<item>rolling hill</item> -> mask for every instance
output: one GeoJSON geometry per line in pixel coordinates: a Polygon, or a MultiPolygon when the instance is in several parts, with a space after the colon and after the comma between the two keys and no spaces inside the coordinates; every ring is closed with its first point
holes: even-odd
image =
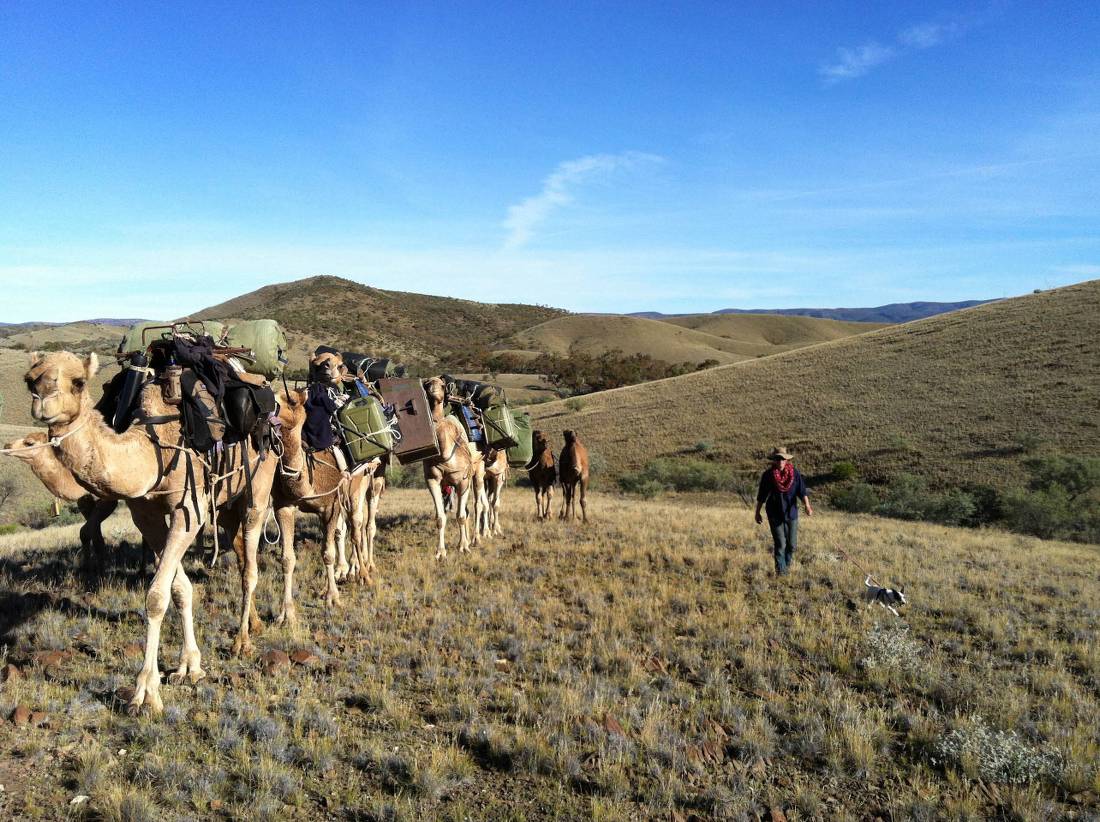
{"type": "MultiPolygon", "coordinates": [[[[871,322],[888,324],[908,322],[986,303],[990,300],[969,300],[957,302],[935,302],[921,301],[906,303],[894,303],[875,307],[855,308],[803,308],[781,309],[742,309],[730,308],[713,311],[713,315],[738,314],[760,314],[790,316],[801,316],[852,322],[871,322]]],[[[654,311],[633,313],[629,315],[651,319],[667,319],[683,317],[689,315],[672,315],[654,311]]]]}
{"type": "MultiPolygon", "coordinates": [[[[566,313],[559,309],[533,305],[480,303],[467,300],[377,289],[337,277],[319,276],[293,282],[271,285],[189,315],[198,318],[233,319],[275,318],[286,328],[293,349],[299,337],[395,358],[408,363],[435,364],[443,353],[462,348],[489,347],[523,329],[566,313]]],[[[305,363],[292,361],[291,367],[303,367],[305,363]]],[[[313,345],[296,346],[303,350],[313,345]]]]}
{"type": "Polygon", "coordinates": [[[709,315],[695,315],[663,321],[628,316],[582,314],[555,318],[514,335],[512,345],[522,349],[561,354],[574,350],[596,355],[610,349],[619,349],[628,354],[647,354],[657,359],[672,363],[688,362],[696,364],[711,360],[727,364],[875,329],[880,326],[800,318],[789,318],[752,315],[743,319],[709,315]]]}
{"type": "Polygon", "coordinates": [[[712,447],[707,457],[739,469],[761,465],[762,456],[776,443],[791,447],[807,476],[826,474],[835,460],[853,460],[863,476],[873,479],[904,471],[924,475],[937,484],[969,481],[997,486],[1020,478],[1020,442],[1030,440],[1065,453],[1100,454],[1100,280],[997,302],[768,357],[585,397],[580,412],[569,412],[560,401],[532,408],[537,426],[552,433],[558,443],[562,429],[574,428],[615,474],[636,469],[656,457],[685,454],[702,442],[712,447]]]}

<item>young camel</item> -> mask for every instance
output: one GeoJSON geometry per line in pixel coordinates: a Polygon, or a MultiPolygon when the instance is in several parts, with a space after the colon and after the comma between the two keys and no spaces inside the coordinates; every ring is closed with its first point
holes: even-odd
{"type": "Polygon", "coordinates": [[[485,531],[492,536],[503,536],[503,531],[500,521],[500,512],[502,500],[502,493],[508,478],[509,467],[507,459],[507,452],[503,449],[491,449],[484,459],[484,476],[485,498],[484,504],[486,516],[485,531]]]}
{"type": "Polygon", "coordinates": [[[534,491],[538,520],[548,520],[551,516],[551,507],[555,484],[557,480],[557,470],[554,455],[548,439],[542,431],[536,430],[532,433],[533,449],[533,454],[531,466],[527,471],[534,491]]]}
{"type": "Polygon", "coordinates": [[[341,605],[335,565],[342,530],[351,530],[354,571],[365,583],[373,584],[373,542],[376,531],[375,521],[379,499],[384,488],[384,469],[381,460],[371,461],[361,473],[349,474],[340,468],[332,448],[307,454],[302,443],[302,430],[305,420],[306,391],[292,389],[289,394],[281,397],[280,419],[281,423],[283,451],[272,497],[276,518],[280,526],[284,585],[282,609],[276,622],[296,623],[296,611],[293,601],[293,574],[296,563],[294,544],[296,510],[319,515],[325,534],[325,547],[323,557],[326,573],[326,606],[333,607],[341,605]]]}
{"type": "Polygon", "coordinates": [[[563,503],[559,515],[560,519],[576,518],[576,498],[578,490],[583,522],[587,523],[586,492],[589,476],[589,459],[587,450],[574,431],[568,430],[563,432],[566,444],[559,457],[559,476],[563,494],[563,503]]]}
{"type": "MultiPolygon", "coordinates": [[[[196,682],[205,676],[194,632],[192,588],[181,559],[204,524],[210,504],[205,483],[188,480],[204,476],[199,456],[183,446],[176,409],[164,403],[158,385],[146,383],[141,396],[141,409],[137,422],[121,435],[112,431],[95,408],[86,386],[99,367],[95,353],[82,360],[70,352],[33,353],[25,381],[32,397],[32,417],[47,424],[54,452],[80,485],[100,499],[125,501],[141,534],[157,555],[157,567],[146,597],[146,634],[145,657],[129,707],[131,713],[162,710],[158,661],[161,627],[170,597],[179,610],[183,626],[183,645],[178,668],[169,677],[169,683],[196,682]],[[155,429],[155,440],[142,420],[162,419],[147,426],[155,429]]],[[[252,453],[247,437],[243,443],[225,446],[240,466],[248,459],[252,481],[251,506],[245,489],[245,470],[230,471],[218,484],[216,502],[226,505],[219,520],[233,534],[243,522],[245,562],[241,566],[242,593],[239,629],[232,651],[238,655],[250,652],[250,608],[257,577],[256,555],[277,461],[272,451],[263,459],[252,453]]]]}
{"type": "Polygon", "coordinates": [[[26,465],[51,493],[55,497],[68,502],[75,502],[79,510],[86,520],[79,533],[82,550],[86,560],[102,561],[106,551],[106,544],[102,532],[102,524],[117,508],[118,500],[99,500],[78,484],[71,471],[63,465],[52,448],[46,445],[48,438],[45,432],[38,431],[8,443],[2,447],[26,465]]]}
{"type": "Polygon", "coordinates": [[[461,425],[454,417],[444,414],[447,397],[444,381],[437,376],[424,381],[425,392],[428,398],[440,446],[440,456],[423,460],[424,477],[435,507],[438,531],[437,560],[445,558],[447,554],[445,540],[446,525],[447,521],[442,489],[444,483],[452,486],[457,497],[457,513],[460,535],[459,551],[463,553],[469,552],[468,512],[469,498],[474,482],[476,466],[482,463],[473,456],[474,448],[461,425]]]}

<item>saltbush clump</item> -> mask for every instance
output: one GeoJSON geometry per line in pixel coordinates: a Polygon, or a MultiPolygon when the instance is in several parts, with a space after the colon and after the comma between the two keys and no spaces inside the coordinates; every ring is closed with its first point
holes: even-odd
{"type": "Polygon", "coordinates": [[[1001,731],[989,728],[981,716],[975,716],[969,725],[952,731],[939,741],[935,749],[937,756],[944,761],[956,764],[972,775],[990,782],[1019,785],[1035,782],[1056,780],[1063,767],[1063,759],[1060,753],[1053,749],[1040,750],[1029,745],[1014,731],[1001,731]]]}
{"type": "Polygon", "coordinates": [[[865,655],[860,661],[860,665],[866,670],[881,668],[892,668],[914,673],[920,667],[925,650],[924,645],[908,637],[908,630],[898,627],[894,628],[876,625],[868,635],[864,644],[865,655]]]}

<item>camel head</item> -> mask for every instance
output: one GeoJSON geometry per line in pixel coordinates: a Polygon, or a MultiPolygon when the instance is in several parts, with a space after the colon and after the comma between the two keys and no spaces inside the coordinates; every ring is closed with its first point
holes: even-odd
{"type": "Polygon", "coordinates": [[[575,431],[571,430],[564,430],[563,433],[566,445],[570,445],[574,443],[579,443],[580,441],[575,431]]]}
{"type": "Polygon", "coordinates": [[[432,377],[423,381],[423,386],[430,403],[433,408],[443,405],[446,399],[446,387],[443,379],[439,377],[432,377]]]}
{"type": "Polygon", "coordinates": [[[83,359],[70,352],[61,351],[52,353],[32,352],[30,356],[30,367],[23,378],[32,397],[32,415],[36,420],[51,425],[65,425],[71,423],[80,416],[87,393],[88,383],[99,369],[98,356],[93,352],[83,359]]]}
{"type": "Polygon", "coordinates": [[[44,452],[48,450],[36,446],[43,444],[49,439],[45,431],[37,431],[24,437],[13,440],[0,447],[14,451],[11,455],[28,464],[32,464],[45,458],[44,452]]]}
{"type": "Polygon", "coordinates": [[[339,385],[348,372],[340,356],[331,352],[325,352],[312,357],[309,367],[309,381],[326,384],[339,385]]]}
{"type": "Polygon", "coordinates": [[[537,455],[542,453],[550,448],[550,443],[548,438],[545,433],[540,430],[534,430],[532,433],[533,453],[537,455]]]}

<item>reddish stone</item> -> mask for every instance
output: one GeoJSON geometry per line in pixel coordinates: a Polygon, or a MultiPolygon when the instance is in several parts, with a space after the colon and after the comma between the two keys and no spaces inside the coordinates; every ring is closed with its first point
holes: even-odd
{"type": "Polygon", "coordinates": [[[65,661],[68,655],[61,651],[54,650],[50,651],[45,651],[34,653],[33,658],[36,664],[43,668],[60,665],[65,661]]]}
{"type": "Polygon", "coordinates": [[[36,711],[30,714],[29,720],[31,727],[48,727],[50,724],[50,718],[48,714],[42,711],[36,711]]]}
{"type": "Polygon", "coordinates": [[[776,806],[770,807],[770,822],[787,822],[787,819],[783,810],[776,806]]]}
{"type": "Polygon", "coordinates": [[[12,723],[16,725],[26,725],[30,721],[32,714],[31,710],[26,706],[20,703],[14,710],[11,716],[12,723]]]}
{"type": "Polygon", "coordinates": [[[144,649],[140,643],[132,642],[123,647],[122,652],[123,656],[127,658],[142,658],[144,655],[144,649]]]}
{"type": "Polygon", "coordinates": [[[278,650],[272,650],[265,653],[260,660],[262,666],[267,673],[274,673],[281,670],[289,669],[290,665],[290,658],[284,651],[278,650]]]}
{"type": "Polygon", "coordinates": [[[609,713],[607,713],[604,718],[603,727],[609,733],[625,737],[626,735],[625,731],[616,718],[609,713]]]}
{"type": "Polygon", "coordinates": [[[0,682],[17,681],[22,678],[22,673],[18,667],[13,664],[9,663],[0,668],[0,682]]]}
{"type": "Polygon", "coordinates": [[[724,760],[725,756],[723,747],[717,743],[710,741],[702,743],[702,752],[704,757],[713,764],[719,764],[724,760]]]}
{"type": "Polygon", "coordinates": [[[296,664],[306,666],[313,666],[319,662],[319,658],[313,653],[306,649],[296,649],[289,654],[289,659],[296,664]]]}

